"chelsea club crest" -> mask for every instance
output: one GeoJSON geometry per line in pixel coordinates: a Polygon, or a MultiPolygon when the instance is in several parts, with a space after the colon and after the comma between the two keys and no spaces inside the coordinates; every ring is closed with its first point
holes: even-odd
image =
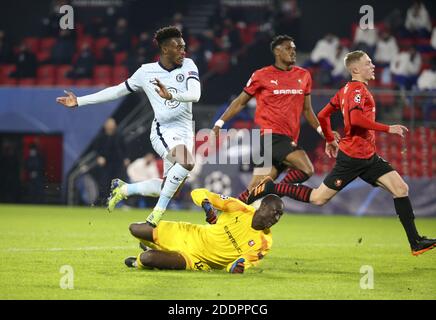
{"type": "Polygon", "coordinates": [[[176,76],[176,80],[179,82],[183,82],[184,78],[185,78],[183,74],[179,74],[176,76]]]}

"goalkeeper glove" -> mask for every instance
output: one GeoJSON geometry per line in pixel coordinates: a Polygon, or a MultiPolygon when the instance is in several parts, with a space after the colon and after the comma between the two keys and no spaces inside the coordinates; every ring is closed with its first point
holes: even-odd
{"type": "Polygon", "coordinates": [[[229,271],[231,273],[243,273],[245,269],[245,259],[243,258],[239,258],[233,263],[229,271]]]}
{"type": "Polygon", "coordinates": [[[202,207],[204,210],[206,214],[206,222],[208,222],[210,224],[216,224],[217,220],[216,210],[207,199],[202,202],[202,207]]]}

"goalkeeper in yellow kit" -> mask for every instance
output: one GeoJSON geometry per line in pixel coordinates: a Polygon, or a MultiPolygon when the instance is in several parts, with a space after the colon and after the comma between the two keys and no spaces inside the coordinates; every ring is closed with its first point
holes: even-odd
{"type": "Polygon", "coordinates": [[[130,225],[130,233],[140,240],[143,251],[136,257],[128,257],[125,261],[127,266],[142,269],[156,268],[161,269],[186,270],[198,270],[225,269],[232,273],[242,273],[246,269],[257,264],[270,250],[272,243],[272,234],[269,228],[278,222],[283,213],[283,202],[278,196],[268,195],[262,201],[258,210],[234,198],[224,196],[213,193],[205,189],[194,189],[190,195],[197,206],[201,206],[206,211],[206,220],[209,224],[203,225],[180,222],[162,221],[155,227],[148,223],[134,223],[130,225]],[[217,210],[222,212],[217,217],[217,210]]]}

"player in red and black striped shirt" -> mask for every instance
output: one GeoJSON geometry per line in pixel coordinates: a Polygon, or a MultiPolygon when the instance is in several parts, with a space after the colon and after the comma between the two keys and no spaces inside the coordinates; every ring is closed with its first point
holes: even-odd
{"type": "Polygon", "coordinates": [[[295,65],[296,59],[296,48],[292,37],[281,35],[274,38],[271,44],[271,50],[275,58],[274,65],[268,66],[255,71],[251,76],[241,94],[234,100],[216,123],[212,130],[216,136],[223,124],[231,119],[245,107],[247,103],[252,97],[256,97],[256,104],[255,123],[260,127],[262,136],[271,135],[272,146],[263,145],[265,140],[261,139],[261,152],[272,152],[272,168],[267,168],[268,173],[262,173],[258,168],[264,169],[262,164],[254,170],[252,179],[247,189],[237,198],[245,203],[250,190],[255,186],[266,176],[276,179],[284,170],[288,169],[287,175],[283,178],[282,182],[291,183],[300,183],[306,181],[314,172],[313,166],[305,151],[298,146],[298,141],[300,130],[300,120],[303,113],[310,125],[322,135],[321,127],[317,118],[313,111],[310,97],[312,82],[311,76],[308,71],[295,65]]]}
{"type": "Polygon", "coordinates": [[[312,189],[306,186],[281,183],[275,184],[270,180],[263,181],[249,196],[248,204],[266,194],[271,193],[318,205],[322,205],[326,203],[348,184],[358,177],[374,186],[380,186],[392,194],[396,212],[406,232],[412,251],[412,255],[418,255],[436,247],[436,239],[428,239],[419,235],[414,222],[414,213],[408,195],[408,186],[397,172],[393,169],[389,163],[377,155],[375,141],[375,131],[381,131],[399,135],[403,138],[408,129],[401,125],[393,125],[389,126],[375,121],[376,110],[374,100],[367,87],[368,81],[374,79],[374,67],[368,55],[362,51],[355,51],[348,54],[345,59],[345,64],[352,77],[352,81],[349,82],[342,88],[338,92],[318,115],[321,126],[326,139],[326,152],[328,156],[337,158],[335,167],[318,188],[312,189]],[[341,111],[344,119],[345,136],[337,143],[331,129],[330,116],[337,111],[341,111]]]}

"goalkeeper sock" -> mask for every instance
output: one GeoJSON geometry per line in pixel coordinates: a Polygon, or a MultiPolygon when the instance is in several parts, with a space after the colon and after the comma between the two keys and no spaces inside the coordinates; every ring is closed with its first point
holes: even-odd
{"type": "Polygon", "coordinates": [[[274,194],[275,194],[281,197],[286,196],[299,201],[306,202],[310,202],[310,196],[313,189],[304,185],[298,185],[283,183],[279,183],[274,185],[274,194]]]}
{"type": "Polygon", "coordinates": [[[404,228],[407,235],[408,240],[411,245],[415,244],[420,237],[416,228],[414,221],[415,218],[412,206],[410,200],[408,196],[394,199],[394,203],[396,212],[398,214],[400,221],[404,228]]]}
{"type": "Polygon", "coordinates": [[[301,183],[309,179],[310,178],[306,173],[301,170],[297,169],[289,169],[286,175],[280,182],[281,183],[301,183]]]}
{"type": "Polygon", "coordinates": [[[121,187],[121,191],[124,195],[128,196],[137,195],[154,197],[158,197],[160,195],[160,191],[161,185],[163,180],[155,178],[156,179],[151,179],[147,180],[137,183],[130,184],[126,184],[121,187]]]}

